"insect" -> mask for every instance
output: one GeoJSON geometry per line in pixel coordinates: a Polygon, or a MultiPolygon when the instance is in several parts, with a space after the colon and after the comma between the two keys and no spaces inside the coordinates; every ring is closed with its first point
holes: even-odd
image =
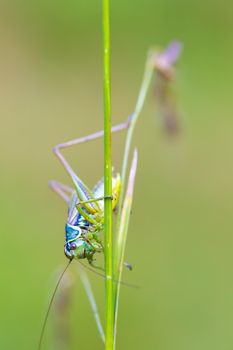
{"type": "MultiPolygon", "coordinates": [[[[78,176],[74,171],[61,152],[62,149],[103,137],[103,130],[95,133],[57,145],[54,149],[54,153],[57,157],[73,181],[74,188],[53,180],[49,182],[50,188],[60,196],[68,205],[68,214],[67,221],[65,225],[65,236],[64,251],[66,256],[69,260],[69,262],[63,271],[58,280],[52,295],[50,301],[43,323],[38,345],[38,350],[40,350],[47,321],[56,292],[65,273],[73,259],[87,259],[90,265],[96,268],[101,268],[94,264],[94,254],[98,252],[104,252],[104,248],[99,236],[99,232],[103,230],[104,222],[104,183],[102,178],[91,191],[78,176]]],[[[120,175],[118,174],[112,179],[112,209],[115,211],[119,197],[121,182],[120,175]]],[[[131,122],[131,115],[127,121],[112,127],[111,132],[114,133],[128,128],[131,122]]],[[[115,281],[124,285],[134,287],[121,281],[115,281]]],[[[124,263],[131,271],[132,268],[130,264],[124,263]]],[[[103,277],[106,275],[99,274],[103,277]]]]}
{"type": "MultiPolygon", "coordinates": [[[[98,182],[91,192],[84,183],[77,177],[75,179],[75,190],[64,186],[64,185],[54,181],[50,182],[50,186],[55,192],[67,191],[71,195],[65,200],[69,202],[68,211],[68,216],[65,228],[65,234],[64,253],[68,259],[85,259],[85,257],[91,266],[96,267],[93,262],[93,257],[96,252],[103,252],[104,250],[103,246],[98,234],[103,230],[104,220],[104,205],[103,201],[104,197],[104,184],[102,179],[98,182]]],[[[112,209],[115,209],[118,201],[121,182],[119,173],[113,178],[112,185],[112,209]]],[[[65,198],[65,192],[63,198],[65,198]]]]}
{"type": "MultiPolygon", "coordinates": [[[[49,184],[50,188],[56,192],[62,198],[68,203],[68,215],[65,227],[65,234],[64,253],[68,259],[87,259],[87,260],[91,266],[99,268],[94,263],[94,258],[95,253],[104,252],[104,248],[98,233],[103,230],[104,222],[104,194],[104,182],[102,178],[91,191],[78,176],[64,157],[60,150],[78,144],[99,138],[103,136],[103,131],[100,131],[93,134],[57,145],[54,149],[54,153],[67,171],[73,182],[74,188],[68,186],[53,180],[49,184]]],[[[115,210],[118,202],[121,184],[121,179],[119,174],[115,175],[112,180],[112,194],[111,198],[112,202],[112,209],[115,210]]],[[[130,118],[124,123],[118,124],[112,128],[112,132],[116,132],[124,129],[128,127],[130,123],[130,118]]]]}

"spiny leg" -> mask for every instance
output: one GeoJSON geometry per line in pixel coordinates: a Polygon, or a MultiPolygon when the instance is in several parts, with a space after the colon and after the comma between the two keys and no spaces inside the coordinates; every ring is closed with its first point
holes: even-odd
{"type": "MultiPolygon", "coordinates": [[[[54,147],[53,151],[56,156],[61,163],[63,165],[73,181],[76,187],[78,195],[79,195],[79,199],[85,201],[88,197],[92,198],[92,196],[91,192],[88,188],[76,174],[68,162],[62,154],[61,149],[72,147],[72,146],[86,142],[102,137],[104,133],[103,130],[97,132],[84,137],[79,138],[62,143],[54,147]]],[[[112,132],[117,132],[128,128],[131,123],[131,118],[130,116],[126,122],[125,122],[112,127],[112,132]]],[[[92,205],[88,205],[88,211],[92,213],[93,207],[98,210],[99,208],[100,210],[98,203],[92,203],[92,205]]]]}
{"type": "Polygon", "coordinates": [[[88,200],[84,201],[82,201],[78,202],[77,206],[78,205],[83,205],[83,204],[95,202],[106,199],[106,198],[111,199],[113,200],[113,196],[109,195],[111,196],[104,196],[88,200]]]}
{"type": "Polygon", "coordinates": [[[62,198],[68,203],[72,194],[73,194],[75,190],[70,187],[66,185],[61,183],[54,180],[50,180],[52,181],[49,181],[49,187],[62,198]]]}
{"type": "MultiPolygon", "coordinates": [[[[99,222],[92,217],[90,216],[83,210],[81,205],[85,204],[87,202],[102,200],[106,197],[100,197],[93,200],[89,200],[84,202],[80,202],[76,205],[77,209],[84,218],[89,222],[97,227],[99,224],[99,222]]],[[[94,232],[93,231],[92,235],[96,242],[98,242],[101,246],[104,253],[104,247],[98,235],[94,232]]],[[[127,262],[124,262],[124,266],[130,270],[131,272],[133,268],[131,264],[127,262]]],[[[93,259],[89,260],[88,260],[91,266],[97,268],[102,269],[102,268],[93,264],[93,259]]],[[[88,239],[86,240],[91,244],[88,239]]],[[[112,200],[112,196],[110,196],[111,198],[112,200]]]]}
{"type": "Polygon", "coordinates": [[[79,206],[77,205],[76,207],[79,213],[83,216],[85,220],[96,227],[97,227],[101,224],[96,220],[89,214],[79,206]]]}
{"type": "MultiPolygon", "coordinates": [[[[71,147],[75,145],[91,141],[92,140],[103,137],[104,133],[103,129],[100,131],[96,132],[86,136],[78,138],[59,144],[58,145],[54,147],[54,152],[63,165],[69,173],[70,167],[66,168],[66,163],[67,163],[59,150],[62,149],[71,147]]],[[[112,133],[116,132],[121,131],[128,128],[130,126],[132,117],[130,116],[126,122],[118,124],[112,127],[111,131],[112,133]]]]}
{"type": "MultiPolygon", "coordinates": [[[[88,212],[89,210],[89,206],[86,204],[91,203],[101,201],[105,199],[106,198],[112,199],[113,201],[113,196],[101,196],[103,197],[94,198],[89,200],[83,201],[79,201],[76,206],[77,207],[84,207],[88,212]]],[[[101,217],[102,212],[101,208],[100,210],[94,211],[89,214],[94,214],[94,215],[98,213],[101,217]]]]}
{"type": "Polygon", "coordinates": [[[89,211],[89,207],[85,204],[95,202],[105,199],[106,198],[114,199],[113,198],[112,196],[104,196],[102,197],[96,198],[85,201],[81,201],[76,204],[76,207],[80,214],[90,223],[98,227],[98,226],[102,227],[101,226],[100,222],[102,218],[102,213],[101,209],[100,211],[87,212],[87,213],[82,209],[83,207],[88,211],[89,211]],[[99,218],[99,220],[94,219],[96,218],[99,218]],[[91,214],[95,216],[94,217],[92,216],[91,215],[91,214]]]}

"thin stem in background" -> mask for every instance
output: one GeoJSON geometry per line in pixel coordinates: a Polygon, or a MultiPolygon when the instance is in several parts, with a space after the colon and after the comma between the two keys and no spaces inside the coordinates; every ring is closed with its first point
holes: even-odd
{"type": "MultiPolygon", "coordinates": [[[[125,193],[126,179],[128,162],[134,129],[140,114],[141,114],[152,78],[155,72],[161,74],[165,80],[170,80],[173,72],[173,66],[180,54],[181,50],[181,46],[180,42],[174,41],[163,51],[150,51],[147,59],[144,74],[135,109],[131,117],[131,122],[127,134],[123,162],[121,177],[122,179],[122,184],[119,202],[119,208],[116,231],[116,249],[114,252],[114,280],[121,281],[122,268],[124,261],[124,254],[126,242],[129,220],[129,213],[131,206],[132,198],[132,188],[130,193],[125,193]],[[125,198],[124,206],[123,204],[124,196],[125,198]],[[126,197],[131,197],[130,199],[126,197]]],[[[114,283],[113,295],[114,305],[114,350],[116,346],[117,323],[119,300],[120,284],[114,283]]],[[[136,167],[135,170],[132,170],[135,178],[136,167]]]]}
{"type": "Polygon", "coordinates": [[[163,76],[165,80],[170,80],[173,72],[173,67],[180,55],[182,48],[182,44],[178,41],[172,41],[163,51],[157,50],[153,50],[149,51],[145,66],[144,73],[139,93],[134,111],[131,116],[130,124],[128,130],[126,139],[122,169],[121,176],[122,184],[120,196],[119,201],[119,210],[118,214],[117,228],[116,232],[118,233],[121,219],[121,214],[125,190],[126,177],[127,173],[127,168],[129,155],[134,129],[138,119],[142,111],[148,91],[154,73],[158,73],[163,76]]]}
{"type": "MultiPolygon", "coordinates": [[[[119,265],[119,282],[121,281],[122,271],[123,266],[124,262],[124,257],[126,245],[127,234],[129,225],[131,209],[132,205],[134,188],[136,174],[137,168],[137,159],[138,161],[137,149],[135,149],[131,166],[129,176],[127,188],[121,217],[121,222],[119,234],[117,235],[116,250],[115,260],[118,267],[119,265]]],[[[116,288],[115,312],[114,335],[114,350],[116,345],[117,325],[118,307],[119,303],[120,283],[115,284],[116,288]]]]}
{"type": "Polygon", "coordinates": [[[79,269],[79,274],[83,284],[85,290],[89,301],[91,306],[98,330],[103,343],[105,343],[105,335],[102,326],[98,310],[94,295],[94,294],[91,287],[90,282],[88,278],[86,272],[81,269],[79,269]]]}
{"type": "Polygon", "coordinates": [[[136,104],[135,109],[131,117],[131,122],[127,132],[124,154],[121,176],[122,185],[121,183],[121,191],[119,201],[119,209],[117,227],[117,234],[119,231],[119,227],[121,219],[121,214],[124,196],[128,161],[130,149],[132,141],[133,134],[136,123],[144,105],[145,99],[147,95],[150,83],[153,76],[154,68],[150,61],[148,57],[145,67],[144,75],[136,104]]]}
{"type": "MultiPolygon", "coordinates": [[[[132,198],[125,197],[125,190],[126,184],[127,168],[132,140],[134,129],[139,116],[142,110],[154,72],[154,68],[150,60],[150,55],[147,59],[145,67],[144,74],[135,108],[135,109],[131,117],[131,122],[127,132],[123,161],[121,176],[122,183],[121,186],[121,191],[119,201],[119,210],[117,219],[116,234],[116,248],[114,252],[114,276],[114,280],[121,280],[122,268],[124,260],[124,254],[126,242],[129,220],[129,213],[131,206],[132,202],[132,198]],[[124,196],[125,198],[125,202],[123,207],[124,196]]],[[[114,350],[116,347],[117,323],[118,315],[119,299],[120,287],[119,283],[114,283],[113,288],[114,314],[114,350]]],[[[134,160],[135,164],[138,161],[134,160]]],[[[134,194],[131,193],[130,197],[134,194]]],[[[136,171],[136,167],[134,170],[136,171]]]]}
{"type": "MultiPolygon", "coordinates": [[[[121,175],[122,184],[121,185],[121,191],[119,201],[119,210],[117,220],[116,234],[117,240],[120,233],[122,221],[122,214],[123,202],[125,191],[125,186],[127,171],[128,160],[131,146],[134,129],[139,116],[142,110],[154,72],[154,68],[148,57],[145,67],[145,70],[135,109],[131,117],[131,122],[129,126],[126,138],[122,170],[121,175]]],[[[114,279],[119,281],[119,272],[121,268],[119,264],[120,259],[118,257],[118,253],[116,250],[114,260],[114,279]]],[[[117,284],[114,284],[114,303],[116,308],[116,302],[119,293],[117,284]]],[[[116,323],[115,326],[116,329],[116,323]]]]}
{"type": "MultiPolygon", "coordinates": [[[[111,112],[110,89],[110,30],[109,7],[109,0],[102,0],[103,12],[103,49],[104,71],[104,196],[109,197],[112,195],[112,171],[111,148],[111,112]]],[[[104,226],[105,248],[105,268],[106,280],[105,284],[106,294],[105,300],[106,318],[105,339],[106,337],[105,348],[107,350],[113,350],[114,315],[113,292],[113,250],[112,227],[112,202],[110,198],[104,198],[104,226]]]]}

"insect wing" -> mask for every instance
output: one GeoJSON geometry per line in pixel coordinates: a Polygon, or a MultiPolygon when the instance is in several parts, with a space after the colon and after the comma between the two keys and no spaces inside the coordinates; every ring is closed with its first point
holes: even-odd
{"type": "MultiPolygon", "coordinates": [[[[94,187],[92,192],[95,198],[99,198],[104,196],[104,178],[102,178],[94,187]]],[[[102,211],[104,210],[104,202],[105,201],[101,200],[99,201],[98,202],[98,203],[102,211]]]]}
{"type": "Polygon", "coordinates": [[[121,186],[121,178],[119,173],[114,177],[112,179],[112,193],[113,197],[112,204],[112,209],[114,210],[116,207],[118,203],[119,197],[121,186]]]}
{"type": "MultiPolygon", "coordinates": [[[[113,176],[112,181],[112,193],[113,197],[112,206],[113,210],[115,209],[119,198],[120,189],[121,185],[121,179],[119,174],[115,175],[117,176],[113,176]]],[[[92,191],[95,198],[105,197],[104,196],[104,178],[102,178],[95,186],[92,191]]],[[[98,202],[100,207],[103,212],[104,209],[104,201],[102,200],[98,202]]]]}
{"type": "Polygon", "coordinates": [[[80,216],[80,215],[76,207],[77,203],[78,203],[78,199],[77,194],[75,191],[71,197],[68,209],[68,214],[67,223],[71,225],[75,225],[77,223],[80,216]]]}
{"type": "MultiPolygon", "coordinates": [[[[75,185],[76,190],[78,198],[80,201],[84,201],[84,202],[95,198],[93,194],[89,189],[82,181],[73,171],[72,174],[72,179],[75,185]]],[[[88,212],[93,214],[98,211],[100,210],[100,208],[97,202],[90,202],[92,203],[85,204],[85,208],[86,208],[88,212]]],[[[77,201],[76,205],[78,203],[77,201]]]]}

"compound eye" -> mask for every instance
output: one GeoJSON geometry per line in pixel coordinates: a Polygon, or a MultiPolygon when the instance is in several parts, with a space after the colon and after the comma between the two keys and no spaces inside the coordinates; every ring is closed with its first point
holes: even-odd
{"type": "Polygon", "coordinates": [[[71,242],[70,245],[70,250],[75,250],[77,247],[75,242],[71,242]]]}

